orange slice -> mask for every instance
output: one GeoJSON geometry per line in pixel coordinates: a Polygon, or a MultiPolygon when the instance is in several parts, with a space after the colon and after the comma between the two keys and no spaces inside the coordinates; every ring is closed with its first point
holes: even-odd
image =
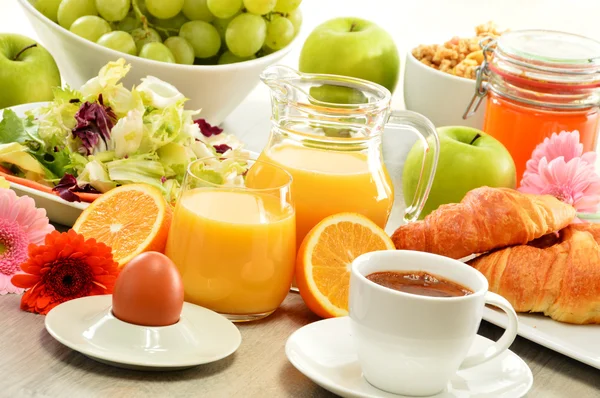
{"type": "Polygon", "coordinates": [[[73,229],[88,239],[93,238],[111,247],[115,261],[122,267],[126,264],[135,256],[146,251],[164,251],[172,217],[172,210],[159,189],[145,184],[132,184],[122,186],[111,190],[103,194],[85,209],[74,224],[73,229]]]}
{"type": "Polygon", "coordinates": [[[299,292],[309,309],[321,317],[328,318],[348,315],[348,299],[351,264],[354,259],[362,254],[374,251],[396,249],[390,237],[381,228],[368,218],[356,213],[340,213],[326,218],[314,227],[305,238],[299,250],[296,265],[296,279],[299,292]]]}

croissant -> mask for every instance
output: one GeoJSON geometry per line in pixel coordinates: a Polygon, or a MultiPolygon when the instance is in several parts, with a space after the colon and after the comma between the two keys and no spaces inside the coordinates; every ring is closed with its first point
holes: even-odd
{"type": "Polygon", "coordinates": [[[473,254],[482,253],[498,248],[519,244],[525,244],[530,241],[566,227],[574,218],[576,213],[574,208],[549,195],[538,195],[526,194],[507,188],[499,188],[481,187],[468,192],[460,203],[442,205],[423,220],[401,226],[392,234],[392,239],[397,249],[415,250],[434,253],[457,259],[473,254]]]}
{"type": "Polygon", "coordinates": [[[600,323],[600,224],[576,224],[568,227],[560,232],[525,245],[516,246],[498,250],[472,260],[468,263],[484,274],[489,282],[489,290],[504,296],[518,312],[540,312],[558,321],[576,324],[600,323]]]}

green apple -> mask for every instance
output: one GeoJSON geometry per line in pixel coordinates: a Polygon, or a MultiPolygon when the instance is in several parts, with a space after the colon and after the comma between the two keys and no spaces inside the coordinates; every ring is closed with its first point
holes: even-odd
{"type": "Polygon", "coordinates": [[[303,46],[300,57],[299,68],[301,72],[331,74],[360,78],[380,84],[393,92],[398,80],[400,69],[400,64],[397,47],[392,38],[386,31],[374,23],[360,18],[343,17],[330,20],[316,27],[307,38],[303,46]]]}
{"type": "Polygon", "coordinates": [[[30,38],[15,34],[0,34],[0,109],[11,106],[26,103],[52,100],[53,96],[52,89],[61,85],[61,80],[59,70],[52,56],[47,50],[30,38]]]}
{"type": "MultiPolygon", "coordinates": [[[[450,126],[437,128],[440,142],[440,151],[438,164],[433,184],[428,199],[420,216],[422,218],[436,209],[443,204],[460,202],[468,191],[482,186],[516,188],[516,171],[514,162],[508,150],[495,138],[477,129],[459,126],[450,126]]],[[[423,159],[423,143],[419,140],[408,153],[403,172],[403,190],[405,202],[408,206],[413,200],[423,159]]],[[[428,154],[425,165],[430,165],[432,156],[428,154]]]]}

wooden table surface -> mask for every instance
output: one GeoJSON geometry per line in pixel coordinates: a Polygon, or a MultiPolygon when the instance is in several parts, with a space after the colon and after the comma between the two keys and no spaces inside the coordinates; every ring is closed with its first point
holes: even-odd
{"type": "MultiPolygon", "coordinates": [[[[19,310],[19,295],[0,296],[0,397],[14,398],[29,397],[108,398],[169,397],[333,397],[334,395],[319,387],[299,372],[287,361],[284,350],[286,340],[291,333],[306,324],[319,319],[305,307],[299,294],[290,293],[281,307],[273,315],[261,321],[238,325],[242,335],[242,344],[237,352],[224,360],[183,371],[157,373],[125,370],[98,363],[58,343],[44,330],[44,317],[19,310]]],[[[511,349],[523,358],[531,368],[534,376],[534,385],[528,397],[570,397],[583,398],[600,396],[600,371],[518,337],[511,349]]],[[[489,338],[497,339],[502,330],[484,321],[478,333],[489,338]]]]}

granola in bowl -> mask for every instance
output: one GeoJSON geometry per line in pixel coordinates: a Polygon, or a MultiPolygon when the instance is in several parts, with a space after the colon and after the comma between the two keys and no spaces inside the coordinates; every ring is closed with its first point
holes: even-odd
{"type": "Polygon", "coordinates": [[[477,67],[483,62],[483,52],[479,44],[481,40],[487,37],[495,39],[506,31],[500,31],[495,23],[489,22],[475,27],[475,36],[468,38],[460,38],[456,36],[443,44],[420,45],[412,50],[412,55],[418,60],[424,64],[446,73],[465,78],[475,79],[477,67]]]}

